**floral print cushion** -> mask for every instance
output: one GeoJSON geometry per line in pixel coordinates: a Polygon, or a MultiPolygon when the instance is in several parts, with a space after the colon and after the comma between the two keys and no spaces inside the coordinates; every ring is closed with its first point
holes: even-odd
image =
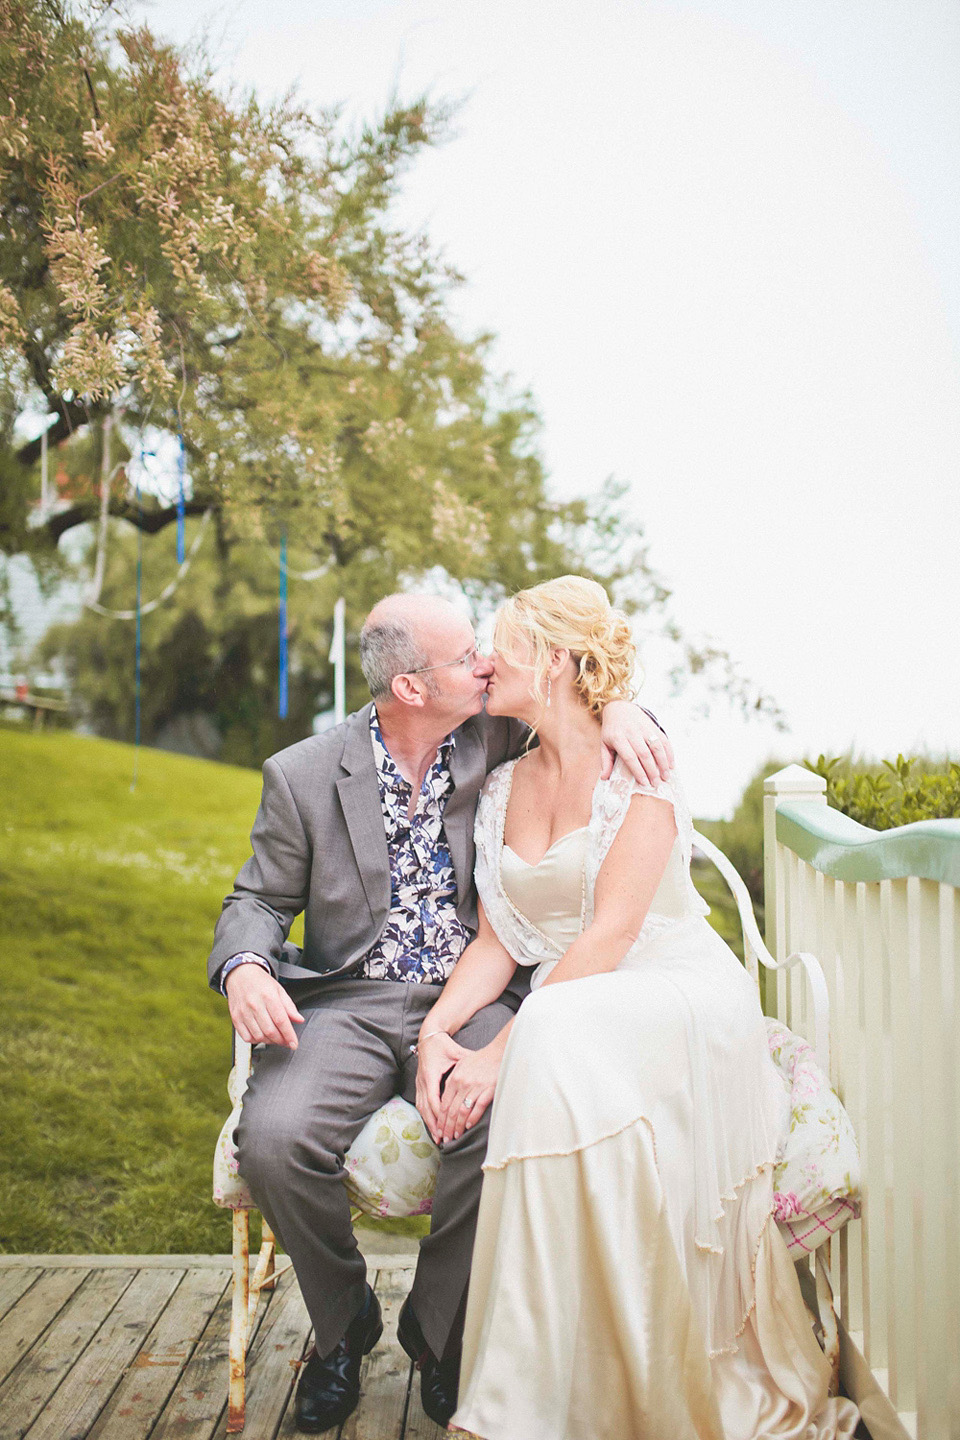
{"type": "MultiPolygon", "coordinates": [[[[790,1126],[774,1176],[774,1215],[794,1259],[816,1248],[861,1210],[859,1156],[851,1122],[806,1041],[791,1032],[777,1020],[766,1020],[771,1055],[790,1100],[790,1126]]],[[[411,1104],[396,1095],[367,1121],[345,1156],[345,1182],[352,1202],[370,1216],[391,1217],[430,1214],[439,1156],[419,1114],[411,1104]]],[[[238,1169],[233,1139],[246,1082],[239,1083],[234,1070],[227,1087],[234,1107],[219,1137],[215,1153],[213,1197],[216,1203],[230,1209],[256,1208],[238,1169]]]]}
{"type": "Polygon", "coordinates": [[[439,1160],[439,1154],[418,1111],[401,1097],[395,1096],[370,1118],[350,1147],[345,1158],[345,1182],[351,1201],[367,1214],[384,1217],[430,1214],[439,1160]]]}
{"type": "Polygon", "coordinates": [[[860,1212],[860,1160],[852,1123],[807,1042],[786,1028],[780,1021],[768,1018],[766,1022],[771,1055],[790,1101],[790,1125],[774,1175],[774,1213],[783,1237],[796,1260],[815,1249],[860,1212]]]}

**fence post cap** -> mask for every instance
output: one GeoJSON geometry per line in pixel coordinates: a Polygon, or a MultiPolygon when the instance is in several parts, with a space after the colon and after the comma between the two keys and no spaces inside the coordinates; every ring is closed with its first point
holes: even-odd
{"type": "Polygon", "coordinates": [[[792,764],[765,778],[763,788],[765,794],[780,795],[788,795],[796,798],[825,796],[826,788],[826,780],[821,776],[797,764],[792,764]]]}

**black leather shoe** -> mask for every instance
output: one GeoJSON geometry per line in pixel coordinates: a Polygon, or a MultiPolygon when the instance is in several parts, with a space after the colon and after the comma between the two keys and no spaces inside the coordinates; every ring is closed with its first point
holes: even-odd
{"type": "Polygon", "coordinates": [[[295,1399],[295,1414],[297,1429],[309,1433],[319,1433],[340,1425],[356,1409],[360,1392],[359,1377],[362,1357],[372,1349],[383,1332],[381,1308],[372,1289],[368,1284],[365,1304],[351,1322],[342,1338],[327,1356],[321,1358],[314,1350],[301,1371],[295,1399]]]}
{"type": "Polygon", "coordinates": [[[401,1309],[398,1319],[397,1338],[404,1351],[415,1361],[421,1377],[421,1399],[424,1411],[436,1424],[446,1427],[456,1409],[460,1369],[460,1355],[437,1359],[427,1344],[408,1297],[401,1309]]]}

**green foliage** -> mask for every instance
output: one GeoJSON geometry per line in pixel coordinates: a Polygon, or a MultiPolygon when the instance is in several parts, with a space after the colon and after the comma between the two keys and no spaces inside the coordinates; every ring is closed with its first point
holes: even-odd
{"type": "MultiPolygon", "coordinates": [[[[210,530],[174,598],[142,619],[142,737],[152,745],[169,722],[206,716],[222,739],[217,757],[230,763],[259,766],[268,754],[310,733],[313,714],[332,705],[332,673],[328,661],[335,574],[306,584],[290,578],[290,663],[288,719],[277,719],[278,628],[276,555],[260,545],[236,545],[224,561],[210,530]]],[[[86,612],[76,622],[55,626],[45,636],[35,658],[39,665],[62,664],[69,678],[74,716],[106,738],[131,739],[134,732],[134,625],[86,612]]],[[[102,597],[107,606],[121,610],[134,604],[136,537],[127,529],[111,538],[102,597]]],[[[176,569],[175,538],[172,528],[143,543],[143,594],[146,599],[157,594],[176,569]]],[[[351,699],[363,699],[363,681],[356,664],[356,646],[347,648],[351,699]]],[[[188,522],[188,542],[198,521],[188,522]]]]}
{"type": "MultiPolygon", "coordinates": [[[[177,518],[170,494],[134,493],[128,460],[146,441],[182,432],[188,459],[188,514],[215,513],[222,566],[239,545],[277,546],[285,533],[302,569],[330,571],[332,593],[357,596],[360,610],[376,596],[438,569],[463,587],[478,609],[531,582],[571,570],[598,576],[628,610],[661,611],[668,593],[649,567],[640,528],[624,518],[621,488],[604,486],[592,501],[550,501],[537,445],[539,419],[528,395],[508,393],[488,372],[489,336],[463,338],[450,320],[448,291],[459,279],[422,234],[407,233],[394,220],[391,206],[407,165],[446,133],[447,111],[421,98],[393,104],[377,122],[349,134],[333,112],[308,109],[292,97],[266,107],[254,95],[221,94],[202,55],[187,55],[97,0],[0,0],[0,81],[8,105],[0,122],[0,552],[31,555],[41,577],[56,578],[61,535],[96,517],[104,495],[109,512],[154,536],[177,518]],[[62,503],[38,514],[40,441],[17,438],[42,415],[55,418],[48,435],[62,503]],[[110,458],[103,432],[115,420],[110,458]]],[[[743,677],[725,652],[664,625],[681,650],[680,671],[696,672],[746,710],[780,721],[776,704],[743,677]]],[[[267,657],[270,644],[263,605],[236,646],[267,657]]],[[[99,698],[105,733],[129,733],[120,699],[99,698]]],[[[263,721],[247,715],[240,754],[264,753],[263,721]]],[[[77,642],[86,654],[124,649],[119,635],[95,642],[83,632],[77,642]]],[[[0,572],[0,625],[15,630],[0,572]]],[[[185,645],[210,651],[213,631],[206,630],[185,645]]]]}
{"type": "MultiPolygon", "coordinates": [[[[185,436],[193,514],[216,509],[222,550],[238,540],[276,545],[285,531],[305,556],[305,567],[351,568],[383,582],[436,566],[474,585],[510,588],[577,565],[577,534],[592,523],[584,505],[550,504],[534,443],[538,419],[527,397],[505,397],[486,371],[488,336],[466,341],[450,324],[446,296],[456,277],[420,234],[407,234],[391,220],[391,204],[406,165],[445,131],[446,112],[421,100],[394,107],[358,134],[345,134],[332,113],[310,111],[290,98],[271,106],[216,90],[207,67],[141,29],[130,29],[99,4],[0,0],[0,77],[10,108],[0,119],[0,452],[0,549],[43,554],[65,530],[97,515],[102,422],[121,413],[133,449],[145,426],[185,436]],[[14,422],[38,409],[57,416],[51,434],[54,468],[66,473],[69,507],[30,526],[30,507],[39,492],[39,441],[15,445],[14,422]]],[[[176,517],[169,500],[147,494],[135,505],[124,454],[107,468],[111,511],[153,534],[176,517]]],[[[628,573],[635,554],[625,553],[604,574],[628,573]]]]}
{"type": "Polygon", "coordinates": [[[861,824],[880,831],[924,820],[942,818],[960,818],[960,763],[947,760],[941,762],[925,757],[905,757],[899,753],[895,762],[883,761],[879,764],[855,762],[848,756],[828,758],[821,754],[815,763],[807,765],[827,781],[827,798],[830,805],[861,824]]]}
{"type": "MultiPolygon", "coordinates": [[[[0,729],[0,780],[8,807],[0,836],[0,904],[4,918],[4,1004],[17,1023],[6,1023],[0,1041],[0,1144],[5,1158],[0,1177],[0,1248],[12,1252],[123,1253],[219,1253],[230,1249],[230,1218],[210,1201],[213,1146],[229,1108],[230,1028],[224,1001],[207,988],[203,964],[223,895],[248,850],[247,835],[258,797],[259,780],[251,771],[148,751],[140,754],[138,786],[131,793],[132,747],[63,734],[41,737],[0,729]]],[[[382,1227],[421,1234],[422,1219],[382,1227]]]]}

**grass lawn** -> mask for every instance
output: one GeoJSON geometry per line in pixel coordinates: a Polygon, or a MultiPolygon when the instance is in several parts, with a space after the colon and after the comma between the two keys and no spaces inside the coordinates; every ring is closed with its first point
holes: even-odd
{"type": "MultiPolygon", "coordinates": [[[[0,1090],[0,1250],[10,1252],[127,1253],[224,1252],[230,1249],[230,1216],[210,1202],[212,1150],[229,1106],[226,1093],[231,1037],[225,1002],[207,988],[204,965],[221,900],[248,851],[248,836],[259,796],[260,778],[254,771],[143,749],[137,786],[132,793],[133,750],[129,746],[62,733],[36,735],[0,728],[0,792],[5,796],[0,834],[0,903],[3,961],[0,1090]]],[[[375,1225],[421,1233],[423,1220],[375,1225]]]]}

